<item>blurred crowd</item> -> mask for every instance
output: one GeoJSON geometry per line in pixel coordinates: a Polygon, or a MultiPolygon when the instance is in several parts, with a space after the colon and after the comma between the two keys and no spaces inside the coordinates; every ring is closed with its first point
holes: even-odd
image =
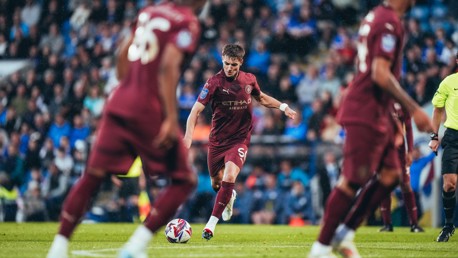
{"type": "MultiPolygon", "coordinates": [[[[254,139],[246,165],[236,185],[238,196],[233,222],[239,223],[316,224],[322,214],[324,203],[339,174],[340,148],[345,134],[335,118],[341,96],[354,75],[354,61],[358,53],[356,39],[359,20],[380,1],[320,0],[211,0],[211,7],[207,16],[203,18],[201,43],[194,58],[180,80],[178,96],[180,124],[184,127],[189,112],[206,80],[221,68],[221,48],[226,43],[237,42],[245,47],[247,52],[242,70],[254,73],[263,91],[298,110],[298,118],[287,122],[278,110],[265,109],[254,102],[254,139]],[[269,145],[282,144],[291,150],[284,155],[266,155],[262,149],[267,139],[269,145]]],[[[31,65],[0,80],[0,181],[1,221],[40,221],[57,220],[62,203],[69,189],[82,175],[105,101],[117,84],[115,70],[116,52],[121,42],[130,34],[137,11],[155,1],[140,0],[0,0],[0,60],[28,60],[31,65]]],[[[449,0],[419,0],[406,19],[407,38],[403,64],[402,86],[421,105],[429,103],[441,80],[456,70],[455,59],[458,42],[458,2],[449,0]]],[[[193,221],[202,221],[210,215],[215,194],[211,188],[206,165],[206,144],[210,128],[211,112],[206,112],[197,123],[190,158],[199,177],[199,184],[192,198],[181,211],[183,217],[193,221]]],[[[106,179],[104,202],[91,211],[87,218],[105,221],[131,221],[138,215],[139,189],[137,181],[110,177],[106,179]]],[[[148,194],[151,200],[166,182],[158,181],[148,194]]]]}

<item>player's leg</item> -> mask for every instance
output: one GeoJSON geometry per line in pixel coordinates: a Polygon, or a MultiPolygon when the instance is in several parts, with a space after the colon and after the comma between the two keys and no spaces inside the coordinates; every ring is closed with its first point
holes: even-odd
{"type": "Polygon", "coordinates": [[[390,195],[383,200],[380,206],[380,210],[383,223],[383,227],[378,231],[380,232],[393,232],[393,229],[391,217],[391,195],[390,195]]]}
{"type": "Polygon", "coordinates": [[[220,190],[218,191],[213,209],[212,214],[203,231],[202,237],[208,240],[213,236],[216,225],[220,217],[225,213],[223,220],[229,220],[232,215],[232,209],[236,194],[234,190],[235,181],[245,161],[247,152],[247,146],[243,144],[238,144],[220,152],[220,157],[224,157],[224,170],[220,190]]]}
{"type": "Polygon", "coordinates": [[[360,225],[365,218],[379,206],[382,200],[389,196],[392,190],[396,187],[400,180],[401,170],[397,147],[394,144],[394,139],[393,134],[387,133],[385,135],[372,131],[372,139],[380,138],[378,145],[374,146],[372,157],[365,157],[372,160],[370,169],[379,169],[378,173],[373,176],[364,186],[358,196],[352,208],[346,217],[344,222],[337,230],[333,240],[333,244],[341,255],[345,257],[360,257],[353,240],[355,235],[355,231],[360,225]]]}
{"type": "Polygon", "coordinates": [[[442,166],[441,171],[443,178],[443,187],[442,198],[443,206],[445,217],[445,224],[437,239],[438,242],[446,242],[453,235],[455,228],[453,223],[454,219],[454,212],[456,204],[456,190],[458,167],[458,147],[456,143],[458,142],[458,132],[454,130],[447,129],[444,134],[442,141],[443,152],[442,157],[442,166]]]}
{"type": "Polygon", "coordinates": [[[223,179],[224,171],[225,167],[223,166],[218,172],[213,175],[210,176],[212,186],[213,190],[217,193],[220,190],[222,181],[223,179]]]}
{"type": "Polygon", "coordinates": [[[103,116],[100,124],[98,138],[91,152],[88,162],[88,167],[83,175],[72,188],[65,201],[60,216],[60,228],[48,253],[48,258],[57,257],[66,257],[68,249],[68,242],[76,227],[87,209],[91,199],[99,189],[102,183],[107,171],[126,173],[134,157],[129,155],[127,151],[128,147],[124,144],[125,130],[119,129],[120,127],[112,117],[108,116],[103,116]]]}
{"type": "Polygon", "coordinates": [[[403,170],[402,175],[400,186],[402,193],[405,207],[408,214],[410,226],[411,226],[411,232],[416,233],[420,232],[424,232],[424,231],[418,224],[418,220],[417,207],[415,199],[415,196],[410,184],[410,174],[408,170],[406,169],[407,170],[403,170]]]}
{"type": "Polygon", "coordinates": [[[355,258],[360,256],[354,244],[354,240],[355,232],[365,218],[378,207],[383,199],[385,199],[398,184],[400,171],[399,169],[386,168],[382,168],[379,174],[375,175],[362,189],[352,209],[345,219],[344,224],[340,225],[336,232],[334,239],[335,243],[333,243],[336,247],[339,253],[344,257],[350,257],[355,258]]]}
{"type": "Polygon", "coordinates": [[[234,192],[234,187],[236,178],[240,171],[239,167],[231,161],[228,161],[225,165],[223,178],[221,183],[221,187],[216,196],[215,202],[211,216],[206,225],[203,232],[203,238],[209,240],[213,236],[217,222],[218,222],[222,215],[222,214],[226,207],[230,202],[234,192]]]}
{"type": "Polygon", "coordinates": [[[360,184],[354,183],[350,183],[345,174],[342,174],[336,186],[332,191],[326,203],[325,211],[322,223],[322,227],[317,241],[313,243],[311,250],[309,254],[309,258],[313,258],[335,257],[332,253],[333,249],[331,245],[335,232],[338,226],[343,220],[350,209],[357,191],[360,187],[360,184]]]}
{"type": "Polygon", "coordinates": [[[96,193],[103,181],[105,174],[104,170],[97,170],[89,168],[86,171],[78,182],[71,189],[64,203],[60,217],[60,228],[58,233],[55,237],[51,247],[48,253],[47,258],[67,257],[69,240],[75,229],[79,223],[83,215],[87,209],[92,196],[96,193]]]}
{"type": "Polygon", "coordinates": [[[436,240],[438,242],[447,242],[454,233],[455,229],[454,222],[454,212],[456,204],[456,192],[457,174],[443,174],[443,187],[442,198],[443,206],[445,217],[445,224],[442,230],[436,240]]]}
{"type": "MultiPolygon", "coordinates": [[[[224,166],[215,173],[211,173],[211,179],[212,187],[215,192],[217,192],[217,197],[216,195],[214,206],[217,204],[218,194],[219,193],[222,186],[222,181],[224,173],[225,168],[224,166]]],[[[213,215],[215,208],[213,208],[212,213],[206,225],[203,230],[202,237],[208,240],[212,238],[216,225],[219,220],[219,218],[213,215]]]]}
{"type": "Polygon", "coordinates": [[[317,240],[312,246],[309,257],[330,257],[332,254],[331,242],[338,226],[343,220],[350,210],[356,194],[360,187],[367,182],[375,170],[378,160],[380,160],[381,152],[378,147],[374,150],[374,145],[379,146],[383,137],[374,137],[370,128],[359,126],[348,126],[346,129],[346,142],[344,146],[344,161],[341,175],[338,183],[329,196],[327,201],[321,229],[317,240]]]}
{"type": "MultiPolygon", "coordinates": [[[[383,200],[380,206],[380,210],[382,218],[383,223],[383,227],[378,231],[381,232],[393,232],[393,229],[391,217],[391,193],[388,197],[383,200]]],[[[398,149],[399,160],[401,165],[402,171],[402,173],[403,177],[406,173],[406,169],[405,167],[406,161],[406,147],[404,142],[398,149]]],[[[403,179],[401,176],[401,188],[402,186],[403,179]]]]}
{"type": "Polygon", "coordinates": [[[247,146],[244,144],[238,144],[230,149],[225,158],[225,163],[228,164],[232,163],[236,165],[230,170],[225,170],[224,176],[222,181],[230,184],[231,196],[229,201],[224,210],[222,214],[222,219],[227,222],[232,216],[233,210],[233,206],[236,199],[237,194],[234,189],[234,185],[237,177],[246,159],[247,154],[248,150],[247,146]]]}
{"type": "Polygon", "coordinates": [[[177,210],[188,198],[194,189],[197,183],[197,176],[188,165],[188,151],[184,146],[182,141],[178,141],[174,147],[164,152],[164,150],[153,149],[147,144],[142,144],[141,142],[148,143],[152,141],[141,139],[137,139],[138,152],[142,160],[144,169],[146,175],[153,176],[158,174],[165,175],[170,179],[170,184],[163,189],[152,204],[152,207],[143,224],[138,227],[121,250],[119,254],[119,258],[130,257],[146,257],[146,250],[153,237],[153,234],[173,218],[177,210]]]}
{"type": "MultiPolygon", "coordinates": [[[[207,162],[213,190],[218,193],[220,191],[222,184],[222,180],[224,173],[225,168],[224,159],[224,155],[227,150],[226,148],[217,148],[210,146],[208,149],[207,162]]],[[[215,225],[218,223],[219,218],[215,217],[211,215],[208,221],[209,227],[210,228],[205,227],[202,234],[202,237],[208,240],[212,238],[215,225]],[[213,231],[209,229],[213,227],[213,231]]],[[[215,201],[216,204],[216,198],[215,201]]],[[[212,212],[213,214],[213,209],[212,212]]]]}

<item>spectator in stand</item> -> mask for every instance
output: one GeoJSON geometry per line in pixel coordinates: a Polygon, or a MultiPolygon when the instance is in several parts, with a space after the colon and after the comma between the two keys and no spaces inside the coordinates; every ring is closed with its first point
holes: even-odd
{"type": "Polygon", "coordinates": [[[28,188],[24,195],[23,201],[25,221],[30,222],[44,222],[48,220],[48,212],[46,206],[45,198],[42,195],[40,186],[38,182],[34,181],[29,181],[28,188]]]}
{"type": "Polygon", "coordinates": [[[298,110],[296,119],[286,121],[284,133],[283,135],[291,138],[292,139],[299,141],[305,141],[308,129],[306,124],[303,119],[302,112],[298,110]]]}
{"type": "Polygon", "coordinates": [[[318,96],[319,87],[319,72],[317,67],[312,64],[310,64],[307,69],[307,73],[299,82],[296,88],[296,92],[298,99],[300,105],[304,107],[310,106],[315,98],[318,96]]]}
{"type": "Polygon", "coordinates": [[[84,102],[83,103],[84,107],[88,109],[94,117],[99,117],[101,114],[105,103],[105,99],[103,97],[100,92],[100,88],[96,85],[93,85],[89,90],[89,94],[84,98],[84,102]]]}
{"type": "Polygon", "coordinates": [[[50,163],[45,172],[46,176],[43,185],[43,195],[46,200],[46,204],[50,220],[55,221],[58,219],[62,204],[64,200],[68,190],[69,186],[69,178],[63,174],[54,163],[50,163]]]}
{"type": "Polygon", "coordinates": [[[258,76],[266,75],[268,67],[269,67],[270,59],[270,53],[266,48],[266,46],[264,42],[260,40],[257,40],[254,49],[250,49],[252,50],[248,54],[246,62],[247,70],[253,73],[258,76]]]}
{"type": "Polygon", "coordinates": [[[80,114],[73,116],[73,124],[69,137],[70,145],[71,149],[75,149],[75,143],[79,140],[85,141],[87,139],[90,134],[90,128],[86,125],[84,123],[82,118],[80,114]]]}
{"type": "Polygon", "coordinates": [[[33,0],[27,0],[25,1],[25,5],[26,6],[22,7],[21,14],[21,19],[29,28],[36,25],[40,19],[41,12],[41,8],[40,4],[33,0]]]}
{"type": "Polygon", "coordinates": [[[56,23],[52,23],[49,28],[48,33],[43,36],[40,43],[40,47],[42,47],[46,45],[50,47],[51,52],[56,54],[60,54],[63,49],[64,45],[64,39],[62,35],[60,34],[58,24],[56,23]]]}
{"type": "Polygon", "coordinates": [[[292,187],[290,193],[288,194],[284,203],[284,208],[287,219],[289,225],[294,226],[302,226],[306,224],[315,224],[315,217],[311,201],[311,197],[310,193],[306,190],[304,185],[299,181],[293,180],[292,187]]]}
{"type": "Polygon", "coordinates": [[[23,182],[25,173],[24,172],[24,161],[19,154],[18,146],[14,144],[10,143],[7,150],[6,157],[3,164],[0,164],[2,168],[1,170],[6,172],[7,176],[8,174],[9,179],[13,186],[20,186],[23,182]]]}
{"type": "Polygon", "coordinates": [[[253,206],[251,217],[254,224],[274,224],[276,220],[277,215],[281,213],[282,207],[281,208],[282,203],[280,197],[280,193],[277,187],[277,180],[275,175],[271,174],[264,174],[264,188],[254,192],[253,195],[253,206]]]}
{"type": "Polygon", "coordinates": [[[309,4],[303,3],[299,10],[298,14],[292,16],[288,22],[287,27],[287,32],[291,35],[293,39],[292,43],[291,48],[295,49],[296,54],[301,58],[302,58],[316,47],[316,42],[315,35],[317,31],[316,22],[312,16],[309,4]]]}
{"type": "Polygon", "coordinates": [[[53,140],[54,146],[59,147],[60,145],[60,138],[64,136],[67,137],[69,136],[71,131],[71,127],[69,123],[65,120],[64,116],[60,113],[57,113],[54,118],[54,122],[51,125],[47,136],[51,138],[53,140]]]}
{"type": "Polygon", "coordinates": [[[235,189],[237,192],[237,202],[234,203],[233,212],[233,214],[231,220],[233,223],[242,224],[247,224],[251,222],[250,216],[251,212],[251,206],[253,202],[253,195],[251,191],[245,187],[244,183],[237,181],[235,184],[235,189]]]}

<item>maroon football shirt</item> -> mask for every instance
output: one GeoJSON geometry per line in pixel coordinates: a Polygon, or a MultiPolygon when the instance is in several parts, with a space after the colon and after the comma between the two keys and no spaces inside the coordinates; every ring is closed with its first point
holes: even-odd
{"type": "Polygon", "coordinates": [[[380,132],[386,132],[387,128],[391,123],[389,121],[394,100],[390,95],[375,84],[371,78],[372,69],[371,65],[373,60],[377,57],[382,57],[392,61],[391,72],[399,79],[401,68],[402,54],[404,33],[403,24],[393,9],[384,5],[380,5],[372,11],[367,14],[360,27],[359,32],[357,64],[357,74],[349,87],[347,95],[344,99],[341,107],[339,111],[339,120],[344,126],[350,124],[363,124],[371,127],[380,132]]]}
{"type": "Polygon", "coordinates": [[[222,70],[215,75],[208,79],[197,100],[204,105],[210,103],[213,112],[211,134],[210,132],[209,143],[214,146],[221,145],[225,145],[237,143],[243,143],[248,146],[250,140],[252,128],[252,96],[259,96],[261,92],[255,76],[253,74],[240,71],[238,77],[234,80],[227,78],[222,70]]]}
{"type": "Polygon", "coordinates": [[[109,98],[106,108],[108,112],[131,118],[145,119],[158,125],[163,118],[162,104],[158,90],[158,77],[159,67],[164,48],[168,44],[173,44],[184,52],[187,56],[193,53],[196,48],[200,33],[200,26],[197,19],[190,7],[178,6],[170,2],[154,6],[144,8],[139,14],[134,31],[135,35],[134,40],[128,51],[128,58],[130,62],[127,75],[109,98]],[[150,119],[159,119],[154,121],[150,119]]]}

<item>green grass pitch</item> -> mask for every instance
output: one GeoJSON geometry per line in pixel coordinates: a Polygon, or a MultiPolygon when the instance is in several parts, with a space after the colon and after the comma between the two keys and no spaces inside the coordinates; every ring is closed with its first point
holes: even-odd
{"type": "MultiPolygon", "coordinates": [[[[201,239],[202,224],[192,224],[194,234],[189,243],[185,244],[168,244],[162,229],[155,237],[148,251],[150,257],[158,258],[163,257],[171,258],[175,257],[216,258],[289,257],[306,257],[309,250],[318,233],[318,227],[314,226],[297,227],[279,226],[235,225],[226,224],[218,225],[214,238],[209,241],[201,239]]],[[[426,233],[410,233],[408,228],[395,228],[394,233],[377,233],[378,227],[363,227],[357,233],[356,242],[362,257],[458,257],[458,236],[452,237],[448,243],[438,243],[433,241],[441,229],[426,228],[426,233]]],[[[58,226],[56,223],[26,223],[22,224],[6,223],[0,223],[0,258],[45,257],[58,226]]],[[[135,229],[136,224],[84,224],[79,226],[72,240],[70,253],[72,258],[95,257],[116,257],[117,248],[121,247],[135,229]]]]}

